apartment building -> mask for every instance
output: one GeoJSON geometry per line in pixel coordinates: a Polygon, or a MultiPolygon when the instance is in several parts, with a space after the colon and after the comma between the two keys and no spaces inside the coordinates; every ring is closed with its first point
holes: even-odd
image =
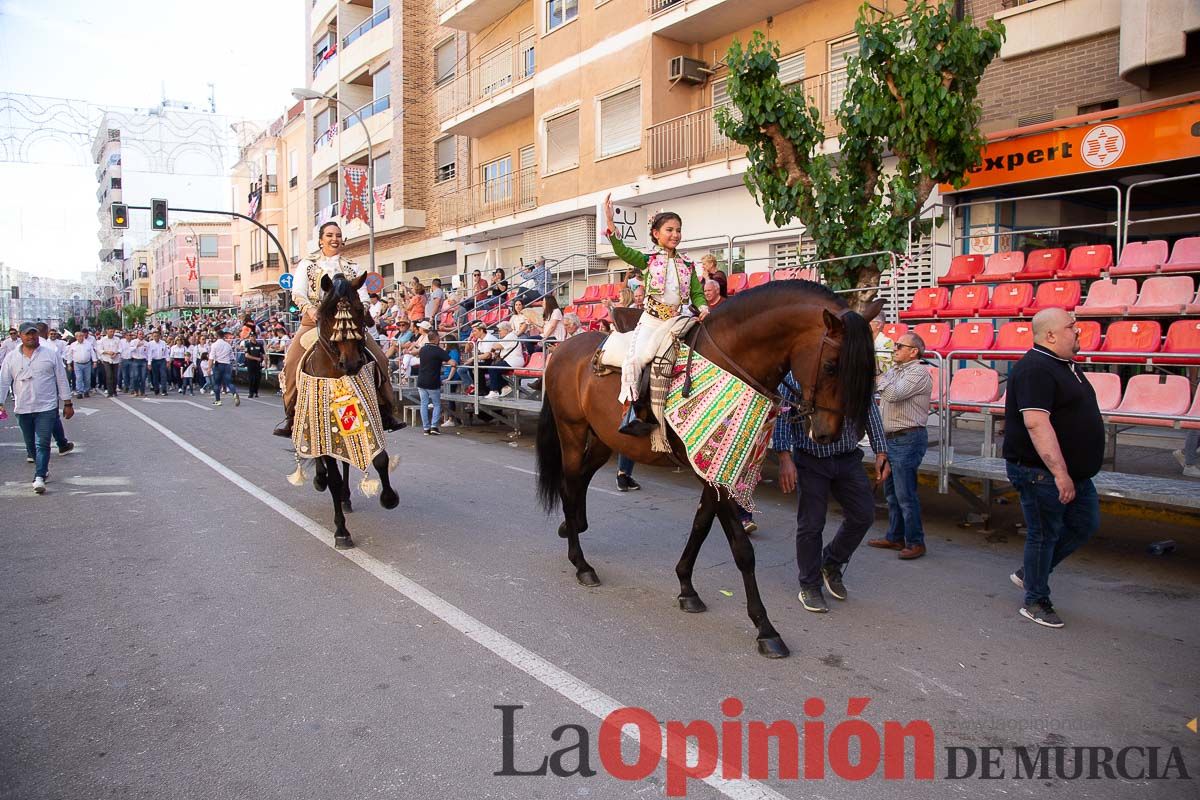
{"type": "Polygon", "coordinates": [[[310,145],[302,103],[296,103],[241,148],[231,176],[233,210],[259,222],[279,240],[283,253],[260,227],[245,219],[234,218],[232,224],[234,273],[233,290],[244,307],[271,305],[282,308],[283,294],[278,282],[281,275],[309,253],[309,229],[312,223],[306,152],[310,145]]]}
{"type": "Polygon", "coordinates": [[[230,221],[202,222],[173,223],[169,229],[158,234],[149,244],[152,263],[151,274],[151,310],[158,318],[176,321],[189,318],[198,311],[239,306],[239,300],[234,291],[233,237],[230,221]]]}
{"type": "Polygon", "coordinates": [[[436,197],[459,188],[460,177],[434,171],[435,110],[433,48],[439,33],[431,0],[314,0],[306,5],[308,89],[336,100],[317,100],[306,103],[303,159],[307,164],[310,216],[301,230],[306,253],[316,252],[319,224],[332,218],[341,222],[346,240],[345,254],[370,267],[370,225],[359,219],[345,222],[346,167],[369,168],[370,194],[364,203],[374,225],[374,268],[389,286],[410,275],[426,277],[457,272],[461,246],[444,238],[436,197]]]}

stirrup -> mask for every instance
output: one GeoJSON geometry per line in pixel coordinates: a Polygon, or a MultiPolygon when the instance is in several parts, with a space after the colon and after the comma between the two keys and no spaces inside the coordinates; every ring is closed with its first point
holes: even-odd
{"type": "Polygon", "coordinates": [[[659,424],[648,405],[643,406],[641,399],[629,405],[623,417],[622,422],[618,430],[622,434],[637,437],[648,437],[659,424]],[[644,409],[647,418],[642,418],[637,414],[644,409]]]}

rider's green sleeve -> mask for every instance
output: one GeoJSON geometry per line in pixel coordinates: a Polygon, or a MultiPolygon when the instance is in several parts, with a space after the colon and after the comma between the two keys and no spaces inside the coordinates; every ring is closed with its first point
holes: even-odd
{"type": "Polygon", "coordinates": [[[613,234],[608,237],[616,255],[623,261],[638,270],[640,274],[639,276],[644,280],[644,274],[648,265],[649,256],[642,252],[629,247],[619,238],[613,234]]]}
{"type": "Polygon", "coordinates": [[[703,285],[693,269],[691,272],[689,291],[692,305],[699,309],[707,305],[707,301],[704,295],[703,289],[703,285]]]}

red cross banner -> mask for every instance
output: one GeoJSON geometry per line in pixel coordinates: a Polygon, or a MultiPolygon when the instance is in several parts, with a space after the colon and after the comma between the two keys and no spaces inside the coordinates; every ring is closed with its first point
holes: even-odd
{"type": "Polygon", "coordinates": [[[187,280],[189,281],[198,280],[198,275],[196,265],[197,265],[196,258],[191,256],[184,257],[188,267],[188,273],[187,280]]]}
{"type": "Polygon", "coordinates": [[[369,200],[367,194],[367,173],[365,167],[353,166],[344,167],[345,192],[345,199],[343,217],[348,222],[354,219],[359,219],[368,223],[367,204],[369,200]]]}

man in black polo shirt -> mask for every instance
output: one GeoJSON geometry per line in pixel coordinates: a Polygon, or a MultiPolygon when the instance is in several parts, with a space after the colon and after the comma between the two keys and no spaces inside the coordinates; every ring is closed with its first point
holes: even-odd
{"type": "Polygon", "coordinates": [[[258,398],[265,355],[265,349],[252,328],[246,335],[243,345],[249,387],[248,398],[258,398]]]}
{"type": "Polygon", "coordinates": [[[1020,615],[1046,627],[1059,628],[1064,624],[1051,605],[1048,578],[1053,568],[1094,535],[1099,525],[1099,499],[1091,478],[1101,469],[1104,447],[1104,428],[1093,387],[1073,361],[1080,345],[1074,317],[1063,309],[1044,309],[1032,319],[1035,346],[1010,371],[1006,400],[1004,454],[1009,480],[1019,493],[1027,528],[1023,567],[1009,577],[1026,592],[1020,615]]]}

